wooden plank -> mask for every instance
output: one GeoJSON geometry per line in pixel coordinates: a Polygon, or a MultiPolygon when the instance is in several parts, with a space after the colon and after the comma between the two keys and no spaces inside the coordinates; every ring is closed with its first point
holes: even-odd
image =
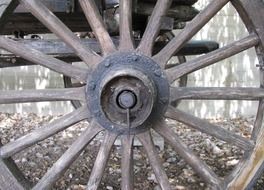
{"type": "MultiPolygon", "coordinates": [[[[40,0],[47,8],[53,12],[62,12],[69,13],[74,11],[74,7],[75,7],[73,0],[40,0]]],[[[15,13],[24,13],[29,11],[22,5],[20,5],[16,8],[15,13]]]]}
{"type": "MultiPolygon", "coordinates": [[[[184,6],[174,5],[176,6],[172,6],[167,12],[166,16],[172,18],[176,19],[175,20],[184,22],[192,20],[199,12],[198,10],[193,7],[189,6],[184,6]]],[[[144,3],[140,1],[139,1],[137,6],[136,7],[135,13],[139,15],[149,16],[152,14],[156,4],[144,3]]]]}
{"type": "Polygon", "coordinates": [[[62,117],[31,132],[13,141],[8,143],[1,147],[0,148],[0,157],[5,158],[7,158],[41,141],[75,124],[85,119],[92,119],[89,117],[91,117],[89,112],[86,106],[85,106],[68,114],[67,114],[62,117]]]}
{"type": "MultiPolygon", "coordinates": [[[[172,0],[172,3],[175,5],[191,5],[195,4],[198,0],[172,0]]],[[[142,0],[142,1],[150,3],[154,3],[158,1],[156,0],[142,0]]]]}
{"type": "MultiPolygon", "coordinates": [[[[63,41],[56,39],[14,39],[18,42],[24,45],[29,48],[37,50],[45,54],[52,55],[53,57],[57,57],[61,59],[65,58],[66,59],[74,59],[72,58],[78,59],[77,55],[74,54],[74,50],[70,47],[66,45],[63,41]]],[[[194,40],[187,43],[182,48],[175,56],[190,55],[197,55],[210,52],[219,48],[218,42],[210,41],[198,41],[194,40]]],[[[96,39],[82,39],[82,44],[83,44],[99,54],[101,53],[100,46],[96,39]]],[[[13,55],[9,52],[3,50],[0,55],[0,60],[11,59],[13,55]]],[[[157,52],[165,46],[167,42],[156,42],[154,48],[154,52],[157,52]]],[[[112,39],[116,46],[120,43],[118,38],[112,38],[112,39]]],[[[168,69],[177,65],[168,65],[167,69],[168,69]]],[[[137,46],[140,42],[140,40],[136,40],[135,42],[137,46]]]]}
{"type": "Polygon", "coordinates": [[[92,122],[88,128],[84,131],[70,147],[55,163],[34,187],[33,190],[37,190],[41,189],[42,190],[46,190],[51,189],[54,184],[65,172],[79,156],[82,152],[98,133],[103,130],[103,129],[94,122],[92,122]]]}
{"type": "MultiPolygon", "coordinates": [[[[6,35],[11,35],[16,31],[23,31],[28,34],[40,34],[51,33],[50,30],[46,27],[33,16],[29,13],[16,13],[10,17],[9,16],[7,21],[6,19],[5,27],[1,33],[1,34],[6,35]]],[[[87,32],[91,31],[91,28],[87,22],[87,21],[83,13],[54,13],[70,30],[74,32],[87,32]]]]}

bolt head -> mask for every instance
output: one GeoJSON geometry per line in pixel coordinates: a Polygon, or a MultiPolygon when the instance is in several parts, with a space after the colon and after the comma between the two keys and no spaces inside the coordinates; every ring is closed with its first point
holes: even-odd
{"type": "Polygon", "coordinates": [[[160,77],[162,75],[161,71],[157,69],[157,70],[154,71],[154,74],[158,77],[160,77]]]}
{"type": "Polygon", "coordinates": [[[94,82],[90,82],[88,86],[90,90],[95,90],[96,88],[96,84],[94,82]]]}
{"type": "Polygon", "coordinates": [[[132,58],[133,61],[138,61],[139,59],[138,55],[133,55],[132,58]]]}
{"type": "Polygon", "coordinates": [[[105,67],[110,67],[111,66],[111,62],[108,60],[104,63],[105,67]]]}

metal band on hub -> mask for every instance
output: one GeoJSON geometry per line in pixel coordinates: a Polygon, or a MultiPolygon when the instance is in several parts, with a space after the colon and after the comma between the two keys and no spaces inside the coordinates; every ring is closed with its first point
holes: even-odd
{"type": "Polygon", "coordinates": [[[155,122],[161,118],[165,111],[169,102],[169,85],[165,76],[158,64],[149,58],[135,53],[124,52],[115,54],[108,57],[102,62],[97,67],[93,72],[91,77],[92,81],[88,80],[87,90],[86,91],[88,106],[91,112],[99,124],[100,124],[105,128],[116,133],[140,133],[152,127],[152,123],[155,122]],[[126,110],[130,109],[130,120],[131,126],[127,128],[127,119],[126,110]]]}

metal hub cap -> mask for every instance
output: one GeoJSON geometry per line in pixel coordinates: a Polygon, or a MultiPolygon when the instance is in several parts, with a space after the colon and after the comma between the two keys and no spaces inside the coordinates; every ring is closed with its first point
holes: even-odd
{"type": "Polygon", "coordinates": [[[169,102],[169,85],[165,76],[158,64],[157,64],[151,59],[142,55],[128,52],[123,52],[112,55],[106,58],[98,66],[94,71],[88,81],[87,90],[87,100],[89,109],[99,123],[105,128],[116,133],[140,133],[152,127],[152,124],[161,118],[165,111],[169,102]],[[129,113],[129,117],[130,125],[128,126],[127,110],[129,113]]]}
{"type": "Polygon", "coordinates": [[[126,90],[122,92],[121,91],[121,95],[120,93],[117,100],[120,107],[124,109],[132,109],[135,105],[137,101],[137,98],[135,94],[131,91],[126,91],[126,90]]]}

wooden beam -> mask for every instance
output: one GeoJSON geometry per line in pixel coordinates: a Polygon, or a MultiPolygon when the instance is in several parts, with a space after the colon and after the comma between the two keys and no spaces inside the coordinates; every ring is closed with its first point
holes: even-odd
{"type": "Polygon", "coordinates": [[[0,35],[1,33],[4,29],[7,21],[10,16],[18,5],[19,4],[17,0],[1,0],[0,5],[0,35]]]}

